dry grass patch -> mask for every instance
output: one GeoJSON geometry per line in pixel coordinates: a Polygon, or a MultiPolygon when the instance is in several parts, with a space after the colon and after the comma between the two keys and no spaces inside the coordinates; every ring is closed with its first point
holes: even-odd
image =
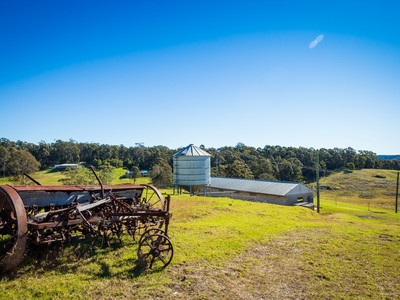
{"type": "Polygon", "coordinates": [[[204,263],[196,265],[180,264],[169,271],[174,279],[165,291],[167,298],[173,297],[177,299],[399,299],[400,293],[396,287],[400,280],[400,276],[397,270],[399,263],[398,259],[399,251],[395,245],[400,242],[400,237],[398,233],[387,236],[368,230],[357,235],[345,227],[340,230],[329,227],[321,227],[317,229],[285,233],[265,244],[259,244],[238,255],[224,265],[216,266],[211,263],[204,263]]]}
{"type": "Polygon", "coordinates": [[[394,209],[396,190],[396,183],[397,171],[391,170],[384,170],[365,169],[361,170],[357,170],[352,173],[345,174],[343,173],[336,173],[327,177],[321,178],[321,185],[329,188],[329,190],[322,190],[320,195],[324,198],[335,200],[343,202],[352,203],[383,209],[394,209]]]}

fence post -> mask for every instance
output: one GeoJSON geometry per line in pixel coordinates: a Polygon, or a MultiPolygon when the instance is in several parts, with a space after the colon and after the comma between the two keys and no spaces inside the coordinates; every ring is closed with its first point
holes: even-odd
{"type": "Polygon", "coordinates": [[[398,202],[399,186],[399,174],[400,172],[397,172],[397,178],[396,193],[395,209],[395,213],[398,213],[398,202]]]}
{"type": "Polygon", "coordinates": [[[319,214],[320,210],[320,194],[319,177],[319,163],[320,165],[319,158],[319,150],[317,150],[316,163],[316,179],[317,197],[317,211],[319,214]]]}

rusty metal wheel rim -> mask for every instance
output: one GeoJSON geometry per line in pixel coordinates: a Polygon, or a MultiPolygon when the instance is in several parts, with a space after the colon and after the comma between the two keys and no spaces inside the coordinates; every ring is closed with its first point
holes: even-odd
{"type": "Polygon", "coordinates": [[[148,205],[150,209],[154,210],[158,209],[164,211],[165,211],[165,203],[166,203],[164,198],[160,191],[158,189],[151,185],[145,184],[141,185],[144,186],[144,190],[142,194],[142,203],[148,205]]]}
{"type": "Polygon", "coordinates": [[[3,231],[3,235],[7,233],[12,237],[7,240],[7,244],[0,254],[0,273],[5,273],[14,269],[22,262],[26,246],[27,234],[27,219],[24,205],[18,193],[10,186],[0,186],[0,212],[3,216],[5,220],[1,221],[3,231]],[[8,245],[11,240],[14,245],[8,245]],[[5,227],[12,228],[9,230],[5,227]]]}
{"type": "Polygon", "coordinates": [[[146,230],[141,236],[139,240],[139,244],[141,244],[144,238],[146,238],[148,236],[155,234],[161,234],[167,236],[164,230],[160,228],[158,228],[154,227],[156,228],[151,228],[146,230]]]}
{"type": "MultiPolygon", "coordinates": [[[[148,210],[155,211],[160,211],[167,212],[166,202],[165,198],[157,188],[152,185],[147,184],[143,184],[144,189],[142,193],[141,204],[145,206],[148,210]]],[[[145,221],[139,228],[143,228],[148,229],[146,227],[162,228],[165,224],[165,217],[151,217],[145,221]]]]}
{"type": "Polygon", "coordinates": [[[150,269],[164,268],[168,266],[172,260],[174,251],[172,244],[169,238],[162,234],[153,234],[145,237],[139,245],[138,251],[138,255],[139,263],[144,267],[150,269]]]}

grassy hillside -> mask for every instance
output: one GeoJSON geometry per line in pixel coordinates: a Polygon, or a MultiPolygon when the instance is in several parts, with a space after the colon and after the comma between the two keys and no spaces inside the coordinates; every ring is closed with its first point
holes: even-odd
{"type": "Polygon", "coordinates": [[[397,171],[391,170],[384,170],[365,169],[361,170],[357,170],[352,173],[336,173],[321,179],[320,184],[322,189],[321,194],[324,198],[342,202],[358,204],[371,207],[372,208],[384,208],[394,210],[396,190],[396,183],[397,171]]]}
{"type": "MultiPolygon", "coordinates": [[[[77,258],[71,248],[65,248],[59,257],[50,251],[43,251],[42,256],[48,259],[31,259],[15,276],[0,279],[0,299],[248,299],[399,299],[400,265],[400,216],[384,208],[372,211],[362,202],[345,203],[341,200],[357,198],[356,191],[349,190],[349,198],[334,199],[335,194],[323,193],[321,214],[301,207],[290,207],[221,198],[193,197],[186,195],[173,195],[171,209],[173,213],[170,232],[175,252],[173,261],[165,270],[140,272],[135,266],[137,258],[137,242],[125,238],[122,246],[115,242],[111,248],[97,249],[89,255],[77,258]]],[[[330,192],[345,191],[343,185],[341,190],[325,191],[330,192]]]]}

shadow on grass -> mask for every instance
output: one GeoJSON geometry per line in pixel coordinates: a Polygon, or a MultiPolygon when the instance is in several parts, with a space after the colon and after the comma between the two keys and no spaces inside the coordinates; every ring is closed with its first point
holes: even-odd
{"type": "Polygon", "coordinates": [[[115,239],[111,240],[109,246],[105,247],[101,244],[101,240],[95,239],[78,240],[74,240],[67,243],[55,243],[48,245],[30,245],[27,247],[26,256],[21,266],[16,270],[7,274],[0,275],[0,278],[16,279],[24,275],[31,273],[38,275],[46,275],[46,273],[55,272],[61,275],[75,273],[79,272],[91,278],[135,278],[146,274],[162,272],[163,268],[154,268],[149,270],[136,258],[119,258],[120,254],[120,249],[133,246],[129,242],[124,244],[115,239]],[[115,252],[115,259],[110,260],[110,255],[112,258],[115,252]]]}
{"type": "Polygon", "coordinates": [[[133,278],[139,277],[139,276],[151,273],[158,273],[164,270],[166,268],[156,268],[150,269],[146,268],[146,266],[138,260],[136,260],[135,267],[130,270],[127,272],[130,277],[133,278]]]}
{"type": "Polygon", "coordinates": [[[97,272],[97,277],[104,278],[110,278],[112,275],[110,268],[108,264],[104,262],[99,262],[101,271],[98,274],[97,272]]]}
{"type": "Polygon", "coordinates": [[[95,263],[99,263],[101,272],[98,273],[98,277],[107,277],[111,276],[108,266],[98,258],[105,256],[112,252],[124,247],[124,244],[119,242],[118,239],[112,240],[109,246],[105,247],[102,244],[101,239],[95,238],[89,238],[85,240],[76,239],[66,243],[55,242],[48,245],[35,245],[31,244],[26,246],[25,259],[18,269],[6,274],[0,276],[12,279],[17,278],[27,273],[33,272],[36,274],[44,274],[50,271],[55,271],[63,274],[76,272],[78,268],[84,264],[95,263]]]}

